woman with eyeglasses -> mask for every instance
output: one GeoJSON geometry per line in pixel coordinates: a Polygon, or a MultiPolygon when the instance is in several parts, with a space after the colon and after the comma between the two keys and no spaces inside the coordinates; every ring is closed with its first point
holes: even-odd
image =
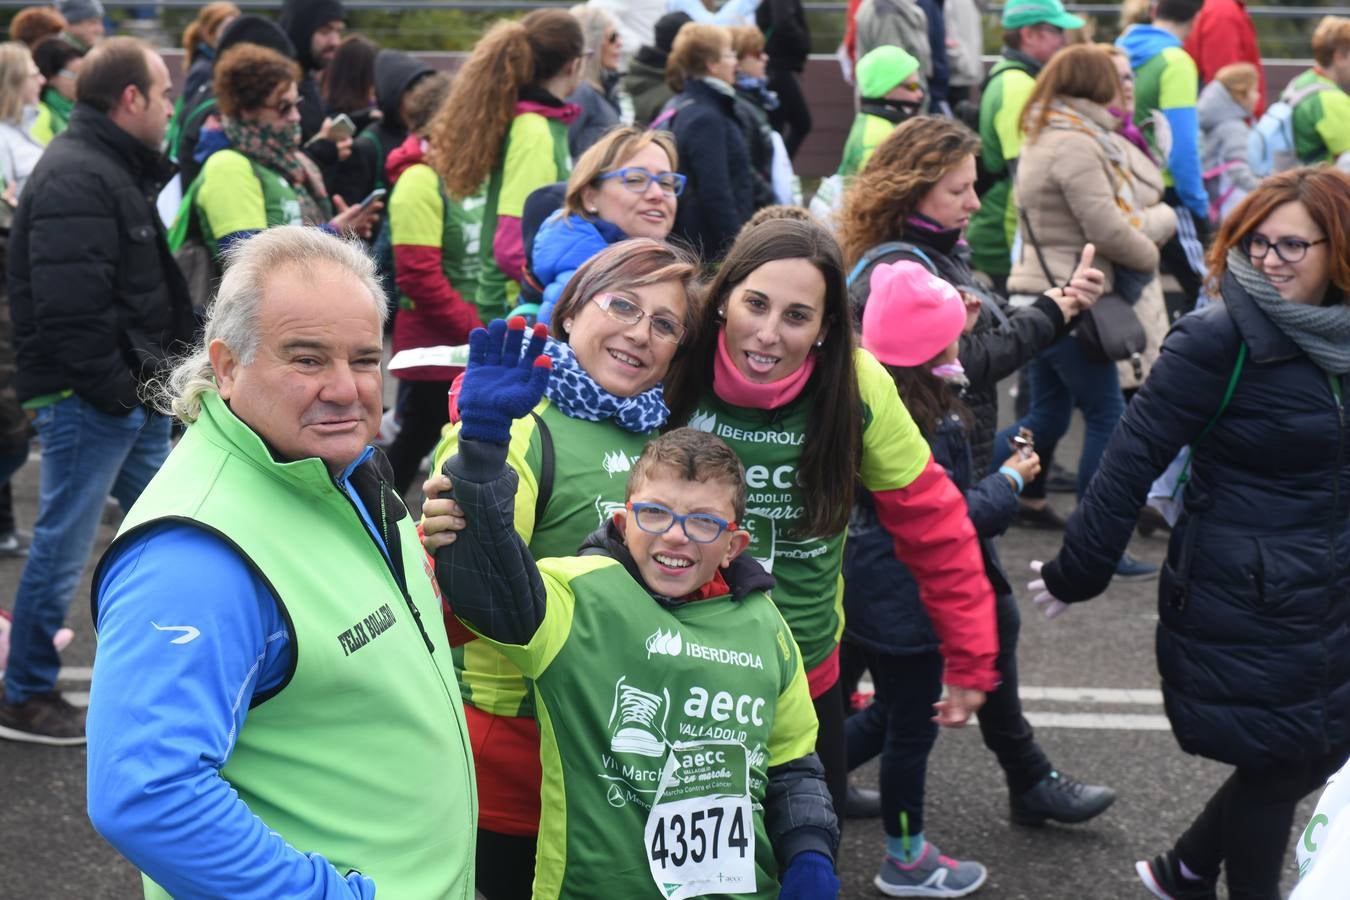
{"type": "MultiPolygon", "coordinates": [[[[645,445],[667,421],[668,409],[661,383],[673,366],[683,366],[691,331],[699,317],[695,287],[699,265],[687,252],[651,238],[637,238],[612,244],[578,268],[555,307],[546,352],[554,362],[544,401],[512,425],[507,463],[518,473],[520,484],[514,503],[514,525],[535,558],[571,555],[624,504],[627,473],[645,445]]],[[[540,740],[532,692],[518,669],[483,641],[471,640],[454,650],[478,780],[479,813],[477,888],[489,900],[530,898],[540,809],[540,740]]],[[[445,476],[435,474],[425,487],[429,498],[423,509],[424,546],[430,552],[449,542],[462,523],[451,516],[453,501],[435,499],[451,487],[445,476]]],[[[458,448],[456,425],[436,449],[434,474],[458,448]]]]}
{"type": "Polygon", "coordinates": [[[253,44],[241,44],[223,53],[214,70],[214,90],[220,107],[222,130],[202,132],[197,154],[206,161],[183,199],[194,215],[189,229],[197,229],[217,262],[234,243],[271,227],[288,224],[320,225],[335,233],[357,233],[366,236],[380,205],[348,207],[340,197],[329,198],[319,169],[300,151],[299,66],[275,50],[253,44]]]}
{"type": "Polygon", "coordinates": [[[526,199],[537,188],[567,179],[571,166],[566,131],[579,112],[575,105],[566,101],[580,83],[585,44],[579,21],[562,9],[537,9],[517,21],[499,21],[477,43],[455,78],[450,96],[431,125],[430,143],[446,151],[437,155],[436,167],[452,199],[461,200],[487,188],[479,252],[480,269],[476,300],[483,322],[503,316],[516,305],[527,261],[520,222],[526,199]]]}
{"type": "Polygon", "coordinates": [[[1295,169],[1266,179],[1226,218],[1208,257],[1212,287],[1224,300],[1184,317],[1174,325],[1148,378],[1125,411],[1082,502],[1067,524],[1063,548],[1030,586],[1048,616],[1104,592],[1152,482],[1186,445],[1190,448],[1181,515],[1174,528],[1159,586],[1157,652],[1167,716],[1181,748],[1235,768],[1173,847],[1135,866],[1142,881],[1158,897],[1213,897],[1222,868],[1232,899],[1277,899],[1295,805],[1344,762],[1350,746],[1350,340],[1350,175],[1324,167],[1295,169]]]}
{"type": "Polygon", "coordinates": [[[536,320],[548,325],[555,305],[578,267],[612,243],[637,236],[665,240],[674,224],[677,200],[685,185],[685,176],[676,172],[678,161],[674,138],[669,132],[644,130],[635,126],[622,126],[606,134],[577,160],[566,187],[563,205],[540,226],[532,245],[531,272],[544,290],[536,320]]]}
{"type": "Polygon", "coordinates": [[[43,40],[32,51],[33,59],[45,82],[40,95],[38,116],[32,128],[33,138],[45,145],[66,129],[75,101],[75,82],[83,63],[84,54],[70,43],[57,37],[43,40]]]}
{"type": "Polygon", "coordinates": [[[609,130],[623,122],[633,122],[632,100],[620,94],[620,84],[623,43],[616,24],[609,14],[602,9],[582,4],[572,8],[571,13],[577,20],[585,37],[585,48],[580,81],[576,89],[567,99],[579,108],[579,113],[568,127],[568,144],[572,159],[576,160],[609,130]]]}
{"type": "Polygon", "coordinates": [[[895,542],[897,555],[910,566],[941,641],[948,697],[935,706],[942,725],[962,725],[997,684],[994,600],[963,498],[934,458],[885,370],[869,352],[856,348],[841,252],[830,232],[814,221],[772,218],[740,234],[711,285],[687,361],[666,379],[671,395],[671,422],[707,430],[724,439],[745,463],[749,493],[743,528],[752,536],[747,552],[776,577],[773,597],[800,646],[820,727],[816,749],[824,768],[837,815],[843,822],[848,773],[838,655],[843,621],[841,574],[845,536],[857,483],[872,492],[882,525],[895,542]]]}
{"type": "Polygon", "coordinates": [[[691,22],[680,29],[667,62],[667,82],[676,93],[652,125],[673,131],[680,156],[680,170],[688,179],[687,191],[676,214],[675,234],[698,250],[707,262],[720,258],[754,211],[754,172],[743,130],[735,112],[737,97],[734,86],[737,58],[728,28],[691,22]]]}

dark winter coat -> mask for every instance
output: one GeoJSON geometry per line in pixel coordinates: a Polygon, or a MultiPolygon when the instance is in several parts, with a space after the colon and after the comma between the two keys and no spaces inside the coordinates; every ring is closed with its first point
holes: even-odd
{"type": "Polygon", "coordinates": [[[619,76],[615,73],[605,75],[605,90],[600,90],[586,80],[579,84],[577,90],[566,99],[580,108],[580,114],[568,125],[568,144],[572,160],[576,160],[608,131],[621,123],[621,111],[617,92],[619,76]]]}
{"type": "Polygon", "coordinates": [[[1273,325],[1229,274],[1222,284],[1223,303],[1182,318],[1172,330],[1151,373],[1129,406],[1081,503],[1067,525],[1063,550],[1042,571],[1049,590],[1064,602],[1087,600],[1106,589],[1152,483],[1185,444],[1195,445],[1183,516],[1174,528],[1159,585],[1158,661],[1167,713],[1182,749],[1236,766],[1263,767],[1317,757],[1350,745],[1350,454],[1344,398],[1350,398],[1350,378],[1331,379],[1273,325]],[[1248,353],[1229,405],[1204,441],[1196,440],[1219,408],[1243,343],[1248,353]]]}
{"type": "Polygon", "coordinates": [[[667,54],[651,46],[642,46],[629,62],[627,71],[622,78],[623,89],[629,94],[633,102],[635,123],[642,126],[648,125],[660,112],[663,106],[674,94],[664,80],[667,54]]]}
{"type": "Polygon", "coordinates": [[[770,69],[802,72],[811,50],[811,38],[803,6],[799,0],[763,0],[756,9],[756,25],[766,36],[765,51],[768,55],[770,69]]]}
{"type": "Polygon", "coordinates": [[[684,91],[670,102],[681,105],[669,126],[676,138],[681,173],[689,178],[678,205],[673,235],[690,243],[708,262],[716,259],[729,247],[741,227],[753,213],[753,176],[750,158],[742,129],[735,113],[736,97],[722,94],[701,80],[693,79],[686,83],[684,91]]]}
{"type": "MultiPolygon", "coordinates": [[[[894,539],[879,521],[869,492],[861,491],[851,515],[844,552],[845,606],[845,631],[849,640],[879,652],[900,655],[938,651],[939,641],[921,599],[918,586],[908,568],[896,558],[894,539]]],[[[965,497],[968,513],[979,540],[987,575],[996,594],[1008,594],[1012,591],[995,550],[993,538],[1003,533],[1017,515],[1017,494],[1008,478],[997,473],[978,479],[972,462],[971,448],[960,416],[950,415],[939,423],[922,423],[935,458],[965,497]]]]}
{"type": "MultiPolygon", "coordinates": [[[[959,356],[971,385],[963,396],[973,416],[969,439],[976,472],[988,472],[996,453],[1000,460],[1007,457],[1006,448],[991,447],[998,424],[998,384],[1063,335],[1069,327],[1058,307],[1049,297],[1039,296],[1031,306],[1009,307],[1004,299],[983,288],[975,279],[969,263],[969,249],[960,239],[959,229],[941,229],[930,221],[915,215],[903,230],[901,240],[921,250],[933,264],[939,276],[958,288],[979,294],[984,302],[974,331],[960,338],[959,356]]],[[[859,316],[868,296],[871,265],[854,282],[850,290],[851,303],[859,316]]],[[[924,260],[911,253],[897,252],[881,256],[876,263],[891,263],[907,259],[924,264],[924,260]]]]}
{"type": "Polygon", "coordinates": [[[186,74],[181,96],[185,98],[194,98],[200,90],[211,83],[216,55],[215,48],[204,42],[199,42],[195,50],[195,57],[186,74]]]}
{"type": "Polygon", "coordinates": [[[122,416],[140,404],[138,390],[171,353],[182,353],[193,334],[194,323],[187,285],[168,248],[165,231],[155,206],[159,191],[173,172],[166,160],[91,107],[77,103],[67,130],[53,140],[35,169],[21,197],[11,233],[8,280],[17,364],[15,387],[20,401],[69,390],[102,412],[122,416]]]}
{"type": "Polygon", "coordinates": [[[755,209],[774,204],[777,200],[772,179],[774,156],[773,132],[769,122],[768,113],[757,101],[756,95],[738,89],[735,107],[736,117],[742,128],[749,154],[754,181],[752,202],[755,209]]]}

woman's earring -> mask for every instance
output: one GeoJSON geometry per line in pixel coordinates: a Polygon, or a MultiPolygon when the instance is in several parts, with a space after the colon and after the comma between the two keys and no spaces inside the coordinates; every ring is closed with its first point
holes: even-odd
{"type": "Polygon", "coordinates": [[[598,208],[594,207],[588,208],[588,213],[592,215],[598,214],[598,208]]]}
{"type": "Polygon", "coordinates": [[[819,348],[823,347],[825,341],[824,337],[815,342],[815,347],[819,348]]]}
{"type": "Polygon", "coordinates": [[[719,307],[716,312],[717,317],[720,319],[725,319],[726,311],[725,307],[719,307]]]}
{"type": "Polygon", "coordinates": [[[571,329],[572,325],[572,320],[565,320],[563,323],[563,328],[564,332],[570,334],[571,329]]]}

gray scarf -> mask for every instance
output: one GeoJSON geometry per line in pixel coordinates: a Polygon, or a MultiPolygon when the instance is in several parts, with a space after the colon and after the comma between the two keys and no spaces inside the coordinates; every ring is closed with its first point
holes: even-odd
{"type": "Polygon", "coordinates": [[[1260,272],[1256,270],[1245,253],[1237,246],[1228,251],[1228,269],[1256,304],[1274,325],[1325,371],[1339,375],[1350,372],[1350,307],[1342,303],[1331,306],[1316,306],[1285,300],[1260,272]]]}

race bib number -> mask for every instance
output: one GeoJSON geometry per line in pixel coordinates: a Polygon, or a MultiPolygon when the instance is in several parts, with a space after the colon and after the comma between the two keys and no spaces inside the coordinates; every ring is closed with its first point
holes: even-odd
{"type": "Polygon", "coordinates": [[[730,742],[676,742],[664,766],[657,796],[647,821],[644,835],[652,877],[666,900],[680,900],[712,894],[744,894],[756,891],[755,836],[749,789],[747,753],[742,744],[730,742]]]}

